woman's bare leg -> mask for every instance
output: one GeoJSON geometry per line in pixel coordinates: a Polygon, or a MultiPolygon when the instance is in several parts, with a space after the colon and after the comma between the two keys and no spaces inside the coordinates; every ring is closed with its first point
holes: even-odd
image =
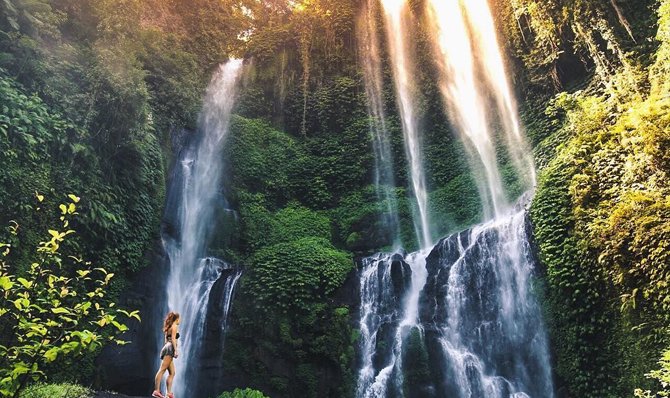
{"type": "Polygon", "coordinates": [[[176,372],[174,364],[172,360],[172,356],[170,361],[168,369],[169,374],[167,378],[167,393],[170,394],[172,393],[172,385],[174,377],[176,372]]]}
{"type": "Polygon", "coordinates": [[[169,367],[172,361],[172,357],[170,356],[164,356],[160,367],[155,377],[155,390],[160,391],[160,384],[164,373],[169,367]]]}

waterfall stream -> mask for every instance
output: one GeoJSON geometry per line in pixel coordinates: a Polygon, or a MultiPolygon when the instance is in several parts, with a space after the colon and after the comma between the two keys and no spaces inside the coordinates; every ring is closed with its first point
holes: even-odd
{"type": "Polygon", "coordinates": [[[392,235],[393,246],[397,248],[401,246],[399,225],[398,206],[395,194],[392,189],[395,185],[393,161],[391,150],[390,135],[387,126],[386,113],[383,101],[383,84],[381,52],[376,23],[374,16],[380,11],[376,0],[368,0],[364,5],[364,11],[360,16],[357,22],[357,26],[360,60],[363,69],[366,92],[368,100],[368,112],[370,120],[370,129],[375,157],[375,167],[374,182],[377,193],[377,197],[385,203],[387,213],[383,219],[384,225],[392,235]]]}
{"type": "Polygon", "coordinates": [[[423,166],[423,156],[419,131],[416,104],[416,94],[415,69],[410,50],[411,43],[408,42],[409,33],[408,29],[411,25],[408,2],[402,0],[381,0],[382,8],[386,23],[386,31],[398,106],[404,138],[406,156],[409,167],[411,187],[417,209],[414,215],[414,224],[419,247],[424,248],[432,244],[429,221],[426,184],[423,166]]]}
{"type": "Polygon", "coordinates": [[[553,391],[547,341],[539,306],[533,295],[531,280],[534,270],[523,208],[520,207],[499,218],[446,238],[439,242],[427,260],[429,279],[424,291],[422,321],[426,330],[426,344],[434,349],[428,351],[435,366],[437,396],[506,398],[511,397],[553,397],[553,391]]]}
{"type": "Polygon", "coordinates": [[[194,396],[197,387],[204,338],[209,312],[215,307],[221,308],[219,316],[220,328],[224,328],[234,288],[241,272],[217,258],[204,258],[212,231],[216,228],[218,212],[226,210],[225,199],[220,191],[223,164],[222,149],[229,130],[229,123],[236,95],[236,88],[242,68],[242,60],[232,60],[220,67],[213,77],[208,88],[200,117],[198,134],[181,153],[175,171],[178,175],[170,187],[168,201],[173,201],[177,214],[172,215],[174,222],[174,231],[163,234],[163,244],[169,259],[169,273],[166,293],[169,310],[179,312],[182,319],[179,342],[181,356],[176,359],[178,370],[174,383],[176,396],[194,396]],[[214,285],[223,282],[223,291],[217,296],[222,302],[212,303],[214,285]]]}

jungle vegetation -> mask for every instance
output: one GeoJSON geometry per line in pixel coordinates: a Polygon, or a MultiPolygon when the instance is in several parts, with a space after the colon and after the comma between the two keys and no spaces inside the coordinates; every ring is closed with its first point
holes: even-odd
{"type": "MultiPolygon", "coordinates": [[[[0,222],[2,242],[11,243],[0,273],[0,318],[13,307],[4,277],[26,288],[39,244],[57,220],[52,213],[75,192],[78,217],[62,230],[77,230],[66,238],[74,253],[101,268],[96,280],[106,282],[104,306],[114,304],[148,262],[157,244],[168,171],[176,155],[173,137],[182,131],[195,134],[204,89],[215,67],[230,57],[244,57],[249,64],[224,160],[230,171],[226,192],[239,217],[213,249],[214,253],[247,269],[238,292],[227,343],[226,368],[244,388],[221,396],[259,396],[348,397],[355,384],[355,314],[342,289],[359,256],[387,248],[393,243],[379,222],[387,206],[377,198],[372,182],[373,155],[362,75],[358,61],[355,20],[362,4],[357,0],[0,0],[0,222]]],[[[670,320],[670,0],[493,0],[496,21],[510,59],[525,126],[540,174],[530,215],[541,273],[538,283],[550,335],[558,397],[608,398],[668,396],[670,320]]],[[[436,220],[433,231],[442,236],[475,224],[482,213],[473,179],[463,161],[464,150],[446,121],[434,81],[421,25],[422,0],[412,0],[417,26],[422,99],[420,108],[431,210],[436,220]]],[[[96,388],[95,350],[78,361],[66,361],[57,369],[45,367],[40,377],[50,382],[75,382],[96,388]]],[[[405,166],[395,169],[403,243],[409,251],[415,247],[405,166]]],[[[403,160],[402,133],[390,83],[385,94],[394,158],[403,160]]],[[[25,343],[2,325],[0,352],[25,343]]],[[[509,196],[519,195],[513,176],[506,179],[509,196]]],[[[76,348],[50,352],[46,356],[75,354],[76,348]]],[[[10,397],[16,390],[0,390],[10,397]]],[[[76,310],[64,302],[63,310],[76,310]]]]}

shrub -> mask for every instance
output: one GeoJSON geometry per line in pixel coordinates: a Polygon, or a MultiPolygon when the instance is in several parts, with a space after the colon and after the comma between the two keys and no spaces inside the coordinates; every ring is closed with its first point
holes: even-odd
{"type": "MultiPolygon", "coordinates": [[[[126,330],[126,326],[119,322],[121,316],[139,318],[137,311],[130,313],[117,308],[106,300],[110,282],[114,275],[103,268],[95,268],[75,253],[68,252],[66,238],[76,232],[70,228],[70,218],[75,215],[79,198],[69,194],[70,202],[59,205],[61,226],[48,231],[51,238],[40,243],[34,258],[30,264],[11,264],[6,261],[10,250],[16,243],[0,243],[3,252],[0,256],[0,339],[0,395],[16,397],[29,381],[44,378],[43,368],[60,358],[76,356],[99,347],[107,341],[123,342],[115,339],[115,335],[126,330]]],[[[14,241],[19,224],[14,221],[10,227],[11,237],[14,241]]],[[[38,201],[42,202],[44,198],[38,194],[38,201]]]]}
{"type": "Polygon", "coordinates": [[[268,398],[262,392],[248,388],[242,389],[236,389],[231,392],[224,392],[217,398],[268,398]]]}
{"type": "Polygon", "coordinates": [[[658,362],[660,369],[652,371],[646,375],[648,378],[656,380],[661,386],[662,390],[657,391],[654,395],[650,390],[635,389],[635,397],[643,398],[670,397],[670,348],[663,353],[661,358],[658,362]]]}
{"type": "Polygon", "coordinates": [[[284,312],[299,310],[310,312],[314,302],[322,302],[333,293],[335,289],[342,285],[348,273],[353,267],[353,261],[347,253],[337,250],[325,239],[313,237],[307,237],[292,242],[276,244],[262,249],[256,253],[252,260],[252,267],[253,278],[249,278],[246,282],[260,305],[267,311],[280,310],[284,312]]]}
{"type": "Polygon", "coordinates": [[[92,391],[85,387],[79,385],[66,383],[60,384],[46,384],[38,383],[28,387],[19,394],[19,398],[88,398],[92,395],[92,391]]]}

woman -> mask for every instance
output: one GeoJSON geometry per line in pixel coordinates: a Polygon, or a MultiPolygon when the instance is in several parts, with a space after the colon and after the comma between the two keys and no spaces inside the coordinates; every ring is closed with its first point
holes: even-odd
{"type": "Polygon", "coordinates": [[[169,312],[166,317],[163,328],[165,339],[164,345],[160,353],[160,357],[162,361],[161,365],[155,377],[155,389],[152,394],[152,397],[161,398],[174,398],[172,391],[172,383],[175,376],[175,368],[173,360],[177,358],[179,353],[177,341],[179,337],[178,328],[180,321],[180,314],[173,312],[169,312]],[[167,396],[163,396],[160,390],[160,386],[162,378],[166,370],[170,373],[167,378],[167,396]]]}

